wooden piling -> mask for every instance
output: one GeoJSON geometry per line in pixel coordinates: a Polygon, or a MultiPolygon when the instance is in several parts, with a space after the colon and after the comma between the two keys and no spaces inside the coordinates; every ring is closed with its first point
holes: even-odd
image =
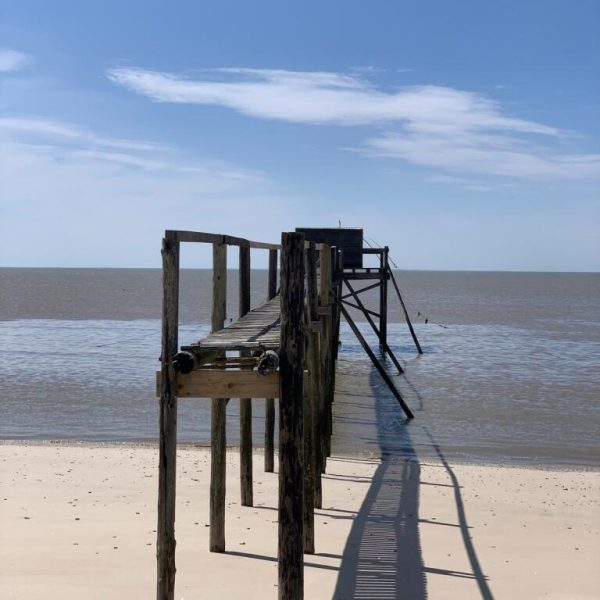
{"type": "Polygon", "coordinates": [[[313,442],[314,486],[313,502],[314,508],[322,508],[322,479],[321,475],[323,471],[323,443],[320,437],[323,430],[320,419],[322,415],[322,400],[324,396],[322,389],[322,373],[320,332],[317,329],[310,332],[311,341],[309,345],[310,356],[309,357],[309,369],[311,373],[311,388],[313,420],[313,442]]]}
{"type": "Polygon", "coordinates": [[[325,420],[326,435],[325,436],[325,448],[326,456],[331,456],[331,441],[333,426],[333,405],[335,393],[336,363],[339,346],[340,316],[340,310],[342,291],[341,271],[343,270],[343,249],[339,248],[335,248],[333,254],[333,274],[331,287],[333,295],[333,302],[331,305],[331,318],[329,348],[329,355],[327,381],[327,392],[325,420]]]}
{"type": "MultiPolygon", "coordinates": [[[[265,400],[265,421],[264,466],[265,472],[274,472],[274,439],[275,417],[275,410],[274,399],[270,398],[265,400]]],[[[272,248],[269,252],[268,289],[268,299],[273,298],[277,292],[277,265],[278,251],[272,248]]]]}
{"type": "Polygon", "coordinates": [[[401,294],[399,288],[392,270],[388,268],[390,277],[396,292],[399,300],[414,343],[419,354],[423,354],[423,352],[415,332],[411,321],[405,304],[401,294]]]}
{"type": "MultiPolygon", "coordinates": [[[[225,544],[226,450],[226,399],[219,398],[211,400],[211,468],[210,491],[210,525],[209,546],[210,552],[225,552],[225,544]]],[[[213,297],[211,321],[211,328],[213,332],[221,329],[224,325],[226,314],[227,268],[227,246],[222,243],[214,243],[213,248],[213,297]]]]}
{"type": "Polygon", "coordinates": [[[390,390],[399,402],[408,419],[415,418],[412,412],[405,402],[402,396],[385,369],[378,360],[366,341],[359,329],[345,308],[343,304],[341,304],[340,309],[346,320],[365,351],[378,371],[390,390]]]}
{"type": "MultiPolygon", "coordinates": [[[[380,339],[379,331],[372,318],[369,311],[363,303],[349,280],[344,280],[344,283],[349,291],[356,304],[350,305],[362,311],[367,321],[376,335],[380,339]]],[[[384,348],[387,355],[391,358],[400,375],[405,372],[391,348],[384,342],[384,348]]],[[[348,306],[349,302],[344,301],[348,306]]]]}
{"type": "Polygon", "coordinates": [[[304,375],[303,371],[304,345],[304,235],[296,233],[283,233],[281,256],[281,317],[279,417],[280,421],[279,450],[278,596],[280,600],[298,600],[303,598],[303,454],[303,409],[304,375]]]}
{"type": "Polygon", "coordinates": [[[172,357],[177,353],[178,347],[179,260],[179,242],[175,233],[167,230],[162,246],[163,276],[162,332],[159,459],[158,506],[157,541],[157,581],[156,594],[157,600],[172,600],[174,596],[176,565],[175,567],[175,535],[176,473],[177,415],[176,377],[172,357]]]}
{"type": "MultiPolygon", "coordinates": [[[[253,481],[252,414],[252,400],[248,398],[240,398],[240,468],[241,506],[253,506],[253,481]]],[[[251,285],[250,281],[251,273],[250,250],[249,246],[239,246],[239,317],[243,316],[250,311],[250,293],[251,285]]]]}
{"type": "MultiPolygon", "coordinates": [[[[314,445],[315,441],[314,432],[315,425],[314,402],[316,390],[314,388],[313,360],[315,339],[312,334],[313,328],[318,325],[317,316],[318,297],[316,261],[316,248],[314,242],[310,242],[306,251],[306,279],[307,283],[306,294],[307,298],[306,307],[306,315],[307,329],[305,337],[306,341],[305,367],[311,373],[310,384],[305,383],[304,394],[303,426],[304,442],[304,554],[314,554],[315,549],[314,526],[315,491],[316,477],[315,450],[314,445]]],[[[320,480],[320,471],[318,476],[320,480]]]]}
{"type": "Polygon", "coordinates": [[[321,384],[318,408],[318,422],[319,426],[317,434],[320,444],[319,452],[321,460],[321,473],[326,473],[327,451],[327,429],[326,424],[327,420],[330,379],[331,346],[332,332],[332,307],[330,302],[331,280],[331,247],[323,243],[320,250],[320,287],[319,304],[322,312],[321,317],[321,384]]]}
{"type": "Polygon", "coordinates": [[[379,345],[381,354],[385,354],[387,350],[387,312],[388,290],[388,262],[389,248],[385,246],[381,255],[381,269],[380,292],[380,303],[379,312],[380,316],[379,337],[379,345]]]}
{"type": "Polygon", "coordinates": [[[310,243],[308,249],[307,276],[307,292],[310,322],[310,335],[308,367],[311,374],[312,424],[312,459],[314,484],[313,501],[314,508],[322,508],[322,442],[320,437],[322,430],[322,412],[320,408],[322,399],[321,376],[322,367],[321,362],[321,325],[318,312],[320,301],[320,293],[317,269],[317,259],[318,255],[315,243],[310,243]]]}

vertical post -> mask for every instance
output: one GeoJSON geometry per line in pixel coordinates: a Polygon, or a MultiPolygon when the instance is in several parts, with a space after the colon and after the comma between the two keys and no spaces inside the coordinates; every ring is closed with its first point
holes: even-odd
{"type": "MultiPolygon", "coordinates": [[[[265,400],[265,427],[264,460],[264,468],[265,472],[274,472],[274,438],[275,412],[274,399],[270,398],[265,400]]],[[[269,252],[268,289],[268,299],[275,297],[277,289],[277,265],[278,251],[272,248],[269,252]]]]}
{"type": "Polygon", "coordinates": [[[281,257],[281,316],[279,416],[280,420],[279,447],[279,501],[278,550],[278,596],[280,600],[299,600],[303,598],[303,459],[303,396],[304,388],[303,375],[304,341],[304,235],[300,233],[283,233],[281,257]]]}
{"type": "Polygon", "coordinates": [[[334,248],[333,271],[333,278],[332,285],[334,300],[331,306],[332,309],[330,343],[330,358],[328,368],[326,411],[326,419],[325,423],[326,431],[326,444],[325,449],[327,457],[331,455],[331,443],[333,420],[332,412],[335,393],[335,382],[336,366],[339,344],[340,318],[340,310],[342,290],[343,254],[343,249],[339,248],[334,248]]]}
{"type": "MultiPolygon", "coordinates": [[[[337,359],[339,346],[340,314],[339,305],[341,300],[343,283],[342,282],[342,278],[344,266],[344,259],[343,248],[337,248],[335,253],[334,268],[335,273],[333,289],[334,288],[333,320],[334,324],[333,345],[333,357],[335,362],[337,359]]],[[[334,363],[333,373],[335,376],[335,365],[334,363]]],[[[333,402],[333,390],[332,392],[331,398],[333,402]]],[[[334,388],[334,377],[332,383],[334,388]]]]}
{"type": "Polygon", "coordinates": [[[331,280],[331,247],[323,243],[320,252],[320,297],[319,301],[320,307],[326,311],[321,317],[321,371],[322,375],[318,409],[318,437],[320,444],[321,472],[325,473],[326,469],[327,449],[327,406],[329,394],[331,351],[332,329],[332,307],[330,302],[331,280]]]}
{"type": "Polygon", "coordinates": [[[160,418],[158,508],[157,537],[157,581],[156,594],[157,600],[170,600],[174,599],[175,577],[175,535],[176,471],[177,415],[176,376],[172,358],[178,350],[179,255],[179,241],[175,232],[166,231],[162,244],[163,279],[162,330],[160,418]]]}
{"type": "MultiPolygon", "coordinates": [[[[252,422],[252,400],[248,398],[240,398],[240,468],[241,506],[253,506],[253,489],[252,422]]],[[[250,292],[251,286],[250,281],[251,273],[250,246],[239,246],[239,317],[243,316],[250,311],[250,292]]]]}
{"type": "Polygon", "coordinates": [[[311,380],[313,423],[314,497],[314,508],[322,508],[322,480],[321,475],[323,471],[323,452],[321,436],[322,430],[321,420],[322,418],[321,401],[323,397],[322,386],[322,379],[321,348],[320,333],[317,329],[310,332],[311,338],[310,348],[309,367],[311,374],[311,380]]]}
{"type": "Polygon", "coordinates": [[[380,316],[379,339],[380,352],[385,355],[387,344],[387,314],[388,286],[387,284],[389,275],[388,274],[388,261],[389,247],[385,246],[381,255],[380,306],[380,316]]]}
{"type": "MultiPolygon", "coordinates": [[[[210,491],[210,525],[209,546],[210,552],[225,552],[225,503],[226,487],[225,483],[226,475],[226,399],[220,398],[213,398],[211,402],[211,468],[210,491]]],[[[211,330],[216,331],[223,328],[226,316],[227,266],[227,246],[223,243],[214,243],[213,248],[213,299],[211,321],[211,330]]]]}
{"type": "Polygon", "coordinates": [[[412,324],[405,304],[401,294],[399,288],[392,270],[389,269],[390,278],[393,284],[402,307],[405,317],[407,323],[413,340],[415,344],[417,350],[419,354],[423,354],[422,349],[418,340],[412,324]]]}
{"type": "Polygon", "coordinates": [[[314,508],[322,508],[322,466],[323,462],[322,453],[322,427],[321,423],[322,415],[321,405],[323,397],[321,375],[322,370],[321,359],[321,340],[322,328],[319,320],[318,309],[320,302],[320,291],[317,270],[317,253],[315,244],[310,244],[309,249],[309,267],[307,275],[309,304],[311,325],[310,333],[311,339],[309,346],[310,353],[309,360],[309,369],[311,373],[311,380],[313,423],[313,455],[314,499],[313,504],[314,508]]]}
{"type": "Polygon", "coordinates": [[[317,307],[318,299],[316,261],[316,250],[314,242],[309,242],[306,254],[306,267],[307,295],[306,318],[307,323],[305,364],[310,374],[310,383],[305,382],[303,420],[304,448],[304,554],[314,554],[315,549],[314,528],[315,484],[316,483],[314,437],[314,400],[316,391],[314,387],[313,358],[315,341],[313,335],[313,329],[317,324],[317,307]]]}

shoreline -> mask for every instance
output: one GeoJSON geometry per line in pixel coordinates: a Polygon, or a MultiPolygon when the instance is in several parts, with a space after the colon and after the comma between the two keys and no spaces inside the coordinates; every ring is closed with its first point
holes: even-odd
{"type": "MultiPolygon", "coordinates": [[[[558,463],[541,460],[535,463],[529,458],[506,460],[493,460],[489,457],[477,457],[451,456],[452,465],[465,465],[547,471],[582,472],[600,472],[600,463],[594,462],[585,463],[563,462],[558,463]]],[[[158,448],[158,441],[134,440],[89,440],[50,438],[46,439],[12,438],[0,438],[0,446],[9,445],[26,445],[47,447],[63,446],[97,448],[109,447],[136,448],[158,448]]],[[[339,458],[365,458],[379,461],[382,457],[382,453],[365,450],[360,452],[335,452],[335,456],[339,458]]],[[[210,442],[198,442],[178,441],[177,447],[184,450],[199,449],[210,450],[210,442]]],[[[432,453],[419,455],[418,451],[415,460],[422,464],[431,461],[440,460],[432,453]]],[[[264,444],[254,444],[252,452],[262,454],[264,450],[264,444]]],[[[239,444],[227,444],[227,451],[239,451],[239,444]]]]}

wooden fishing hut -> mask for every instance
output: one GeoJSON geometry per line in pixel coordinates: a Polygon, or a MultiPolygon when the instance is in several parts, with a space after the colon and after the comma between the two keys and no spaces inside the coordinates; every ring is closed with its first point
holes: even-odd
{"type": "MultiPolygon", "coordinates": [[[[160,425],[157,546],[157,600],[174,599],[175,579],[175,531],[177,398],[211,398],[211,458],[209,551],[225,552],[225,505],[226,408],[229,398],[240,398],[240,461],[242,505],[252,506],[252,398],[266,398],[264,470],[274,472],[275,398],[279,408],[278,595],[283,600],[303,598],[303,553],[314,553],[314,509],[322,506],[321,474],[325,472],[330,446],[336,365],[341,315],[345,319],[409,418],[413,416],[380,360],[365,339],[347,308],[359,309],[377,335],[382,353],[388,354],[401,373],[402,368],[387,343],[387,285],[390,279],[403,302],[388,263],[388,248],[362,248],[362,230],[301,228],[281,235],[281,245],[256,242],[228,235],[166,230],[162,245],[163,288],[161,369],[157,374],[157,394],[160,398],[160,425]],[[213,254],[213,276],[211,332],[207,337],[180,348],[178,338],[179,284],[179,259],[181,243],[211,243],[213,254]],[[250,249],[261,249],[269,251],[268,291],[265,303],[250,310],[250,249]],[[225,328],[227,284],[227,247],[239,248],[239,318],[225,328]],[[375,287],[381,288],[379,313],[366,308],[359,295],[375,287]],[[377,267],[362,267],[364,254],[376,254],[380,261],[377,267]],[[353,289],[359,279],[368,281],[364,288],[353,289]],[[281,283],[277,286],[278,264],[281,283]]],[[[418,351],[420,347],[410,326],[418,351]]]]}

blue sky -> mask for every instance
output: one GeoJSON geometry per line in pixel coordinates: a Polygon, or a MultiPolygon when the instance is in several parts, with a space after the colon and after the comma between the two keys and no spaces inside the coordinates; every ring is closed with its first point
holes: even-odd
{"type": "MultiPolygon", "coordinates": [[[[388,246],[399,267],[412,269],[596,271],[600,269],[600,51],[597,30],[600,8],[597,1],[317,2],[59,2],[20,2],[0,2],[0,266],[159,267],[161,231],[172,228],[228,233],[265,241],[277,241],[279,232],[302,226],[362,226],[370,238],[388,246]]],[[[207,251],[185,248],[184,266],[209,266],[207,251]]],[[[257,252],[254,265],[263,266],[265,257],[257,252]]]]}

